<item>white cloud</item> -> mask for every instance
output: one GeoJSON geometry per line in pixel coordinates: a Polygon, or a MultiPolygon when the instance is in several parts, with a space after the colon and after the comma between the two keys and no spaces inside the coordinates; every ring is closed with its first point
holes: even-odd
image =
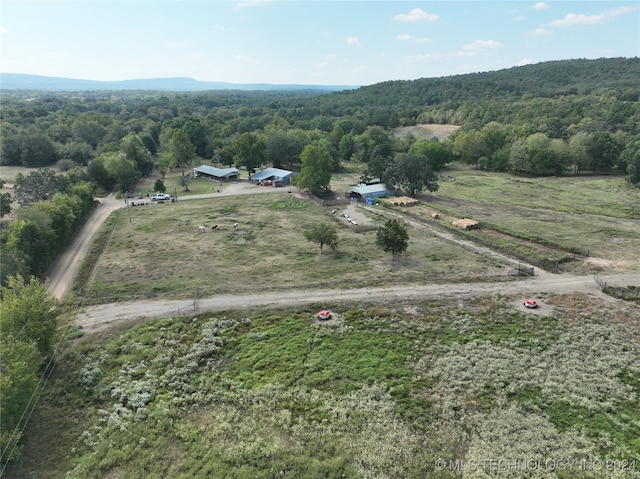
{"type": "Polygon", "coordinates": [[[523,59],[519,61],[516,65],[517,66],[522,66],[527,65],[532,63],[532,61],[531,60],[527,58],[523,58],[523,59]]]}
{"type": "Polygon", "coordinates": [[[549,4],[545,2],[538,2],[534,4],[533,9],[536,10],[544,10],[549,8],[549,4]]]}
{"type": "Polygon", "coordinates": [[[456,51],[454,52],[450,52],[446,55],[451,58],[458,58],[473,57],[477,56],[477,52],[475,51],[456,51]]]}
{"type": "Polygon", "coordinates": [[[526,19],[526,17],[521,15],[516,17],[512,20],[517,21],[522,21],[526,19]]]}
{"type": "Polygon", "coordinates": [[[250,8],[258,6],[261,6],[269,2],[271,0],[249,0],[245,1],[242,1],[237,3],[234,7],[235,11],[236,10],[247,8],[250,8]]]}
{"type": "Polygon", "coordinates": [[[324,58],[329,59],[336,59],[337,57],[337,55],[335,54],[328,54],[324,55],[324,58]]]}
{"type": "Polygon", "coordinates": [[[539,27],[535,29],[528,31],[527,34],[533,36],[548,36],[553,35],[553,30],[547,29],[543,27],[539,27]]]}
{"type": "Polygon", "coordinates": [[[404,57],[404,60],[408,63],[428,63],[432,61],[437,60],[441,58],[441,54],[420,54],[422,55],[417,55],[404,57]]]}
{"type": "Polygon", "coordinates": [[[396,21],[407,22],[413,22],[434,21],[440,18],[439,15],[435,14],[428,13],[419,8],[415,8],[407,14],[399,14],[391,18],[396,21]]]}
{"type": "Polygon", "coordinates": [[[347,38],[346,42],[348,45],[359,46],[360,46],[360,40],[356,37],[351,37],[347,38]]]}
{"type": "Polygon", "coordinates": [[[406,34],[401,34],[396,36],[397,41],[409,42],[417,44],[422,44],[432,42],[432,39],[428,38],[414,38],[410,35],[406,34]]]}
{"type": "Polygon", "coordinates": [[[9,32],[9,30],[4,28],[0,28],[0,34],[8,34],[9,32]]]}
{"type": "Polygon", "coordinates": [[[571,13],[566,15],[563,19],[559,20],[555,20],[550,23],[550,25],[558,27],[565,27],[579,25],[594,25],[604,23],[607,19],[604,14],[592,15],[577,14],[571,13]]]}
{"type": "Polygon", "coordinates": [[[597,14],[590,15],[571,13],[568,14],[562,19],[552,21],[550,25],[558,27],[566,27],[584,25],[588,26],[601,24],[612,20],[616,17],[624,14],[638,11],[638,7],[619,7],[597,14]]]}
{"type": "Polygon", "coordinates": [[[477,52],[482,51],[496,49],[504,47],[499,41],[491,40],[477,40],[470,44],[465,45],[461,48],[464,50],[477,52]]]}

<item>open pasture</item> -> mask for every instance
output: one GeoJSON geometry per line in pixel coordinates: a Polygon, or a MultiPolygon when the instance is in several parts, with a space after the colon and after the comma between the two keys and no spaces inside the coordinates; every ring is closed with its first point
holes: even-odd
{"type": "Polygon", "coordinates": [[[436,238],[410,229],[410,243],[406,254],[392,262],[387,253],[375,247],[375,231],[356,233],[327,214],[320,205],[294,196],[275,192],[256,195],[230,196],[135,207],[130,209],[131,221],[126,210],[122,210],[106,247],[98,262],[87,289],[87,301],[104,302],[151,297],[174,298],[193,297],[197,289],[201,297],[223,294],[313,288],[346,288],[435,281],[480,280],[506,274],[506,267],[436,238]],[[339,239],[337,252],[326,250],[319,255],[319,245],[307,241],[301,232],[316,223],[332,224],[337,230],[339,239]],[[198,227],[206,226],[203,234],[198,227]]]}
{"type": "Polygon", "coordinates": [[[637,259],[640,248],[640,190],[629,186],[622,177],[517,178],[506,174],[490,173],[464,168],[455,168],[447,173],[455,177],[456,181],[441,181],[439,191],[435,194],[424,194],[421,199],[426,205],[460,217],[470,217],[488,226],[526,238],[539,238],[553,244],[588,252],[591,259],[579,267],[578,272],[590,273],[602,269],[613,272],[628,272],[637,271],[639,266],[637,259]]]}

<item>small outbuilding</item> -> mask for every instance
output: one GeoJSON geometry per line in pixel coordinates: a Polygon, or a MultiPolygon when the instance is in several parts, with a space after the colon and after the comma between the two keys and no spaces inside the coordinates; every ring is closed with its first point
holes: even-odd
{"type": "Polygon", "coordinates": [[[240,179],[240,174],[238,168],[219,168],[211,166],[206,165],[202,165],[196,168],[193,168],[193,174],[194,178],[202,177],[217,181],[232,181],[240,179]]]}
{"type": "Polygon", "coordinates": [[[292,177],[299,174],[297,172],[276,168],[267,168],[263,170],[257,170],[252,174],[250,176],[250,180],[257,182],[267,181],[271,181],[275,186],[276,182],[279,185],[290,185],[292,177]]]}
{"type": "Polygon", "coordinates": [[[347,192],[351,198],[361,201],[371,200],[375,198],[390,196],[395,195],[395,189],[387,187],[384,183],[378,183],[376,184],[367,185],[361,184],[355,187],[350,188],[347,192]]]}

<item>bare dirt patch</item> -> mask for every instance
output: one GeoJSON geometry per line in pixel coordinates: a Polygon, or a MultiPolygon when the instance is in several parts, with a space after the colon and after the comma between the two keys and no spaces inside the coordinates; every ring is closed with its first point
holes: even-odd
{"type": "Polygon", "coordinates": [[[423,124],[419,125],[400,127],[393,129],[393,132],[396,137],[404,137],[408,132],[418,139],[423,139],[436,138],[439,140],[445,139],[460,128],[460,126],[453,125],[433,124],[423,124]]]}

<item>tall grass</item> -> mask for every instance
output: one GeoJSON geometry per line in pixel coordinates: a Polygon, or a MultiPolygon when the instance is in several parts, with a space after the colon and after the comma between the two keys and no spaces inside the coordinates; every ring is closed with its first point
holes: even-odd
{"type": "MultiPolygon", "coordinates": [[[[468,310],[455,310],[449,305],[421,304],[423,311],[407,313],[385,308],[335,311],[332,321],[320,321],[311,309],[262,311],[243,316],[232,314],[174,318],[145,323],[109,337],[82,341],[60,361],[61,367],[36,414],[22,461],[11,469],[24,478],[180,477],[189,478],[244,477],[431,477],[440,473],[435,467],[438,458],[479,463],[483,460],[612,459],[637,461],[640,413],[639,362],[640,346],[629,338],[637,325],[616,322],[611,310],[601,308],[574,314],[559,307],[557,316],[539,317],[512,310],[508,300],[495,296],[468,310]],[[54,441],[55,447],[40,448],[40,441],[54,441]]],[[[531,477],[512,469],[506,477],[531,477]]]]}

